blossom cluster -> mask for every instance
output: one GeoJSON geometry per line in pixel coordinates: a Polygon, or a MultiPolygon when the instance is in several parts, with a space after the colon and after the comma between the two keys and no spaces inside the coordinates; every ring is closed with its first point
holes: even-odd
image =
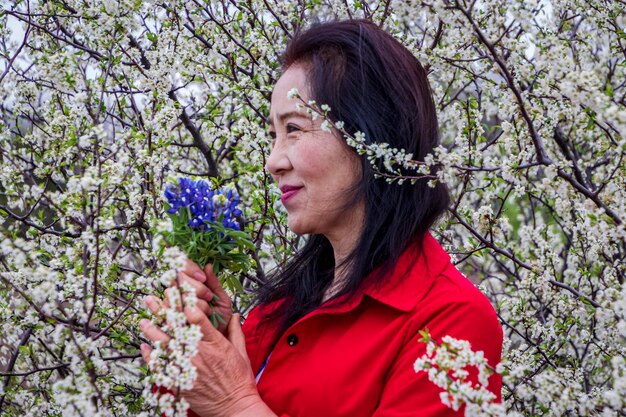
{"type": "Polygon", "coordinates": [[[155,342],[148,364],[151,373],[148,379],[144,396],[158,406],[159,411],[167,416],[176,417],[182,417],[187,416],[188,404],[185,399],[177,395],[181,390],[190,390],[197,376],[197,370],[192,361],[197,353],[198,345],[202,338],[202,333],[199,326],[194,324],[188,324],[183,311],[184,307],[193,307],[197,301],[195,290],[184,283],[180,288],[174,287],[169,294],[170,305],[162,307],[158,313],[156,324],[162,331],[171,336],[170,340],[166,343],[155,342]],[[160,389],[154,390],[155,385],[160,389]]]}
{"type": "Polygon", "coordinates": [[[240,230],[240,226],[237,217],[241,216],[242,212],[237,206],[240,201],[239,196],[231,189],[212,189],[208,182],[201,180],[195,180],[185,177],[181,177],[177,186],[173,185],[167,185],[164,194],[170,206],[166,212],[170,214],[177,214],[181,209],[188,208],[190,215],[189,226],[204,232],[210,227],[210,223],[221,222],[224,228],[240,230]]]}
{"type": "Polygon", "coordinates": [[[423,331],[420,343],[427,343],[426,353],[415,361],[414,366],[415,372],[426,372],[430,381],[442,389],[440,396],[442,403],[456,411],[464,407],[466,417],[498,417],[505,414],[503,404],[495,402],[497,397],[488,389],[489,378],[495,371],[487,362],[482,351],[474,352],[469,342],[446,336],[442,337],[441,344],[434,340],[427,331],[423,331]],[[470,368],[475,370],[476,377],[470,377],[470,368]]]}
{"type": "Polygon", "coordinates": [[[187,257],[202,267],[209,263],[213,265],[214,272],[218,273],[225,268],[236,272],[245,271],[250,265],[250,260],[245,251],[254,248],[247,234],[241,231],[237,217],[243,213],[238,207],[240,200],[239,196],[230,188],[212,189],[208,182],[201,180],[195,180],[185,177],[180,177],[176,185],[168,185],[164,191],[164,195],[168,203],[166,210],[172,222],[171,228],[162,228],[161,232],[169,244],[177,246],[183,250],[187,257]]]}

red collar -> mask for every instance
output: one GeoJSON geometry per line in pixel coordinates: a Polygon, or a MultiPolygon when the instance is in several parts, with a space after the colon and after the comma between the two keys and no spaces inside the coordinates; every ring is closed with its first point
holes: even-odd
{"type": "MultiPolygon", "coordinates": [[[[428,231],[424,237],[421,251],[416,243],[411,244],[401,255],[395,266],[378,284],[368,285],[367,281],[375,275],[376,271],[372,272],[363,282],[362,289],[346,301],[347,295],[331,300],[305,316],[330,313],[340,313],[349,311],[357,307],[361,302],[364,295],[398,310],[405,312],[411,311],[419,301],[424,298],[434,283],[436,277],[446,268],[450,261],[450,256],[428,231]]],[[[264,315],[268,314],[277,308],[285,300],[281,299],[260,307],[264,315]]]]}
{"type": "Polygon", "coordinates": [[[387,273],[385,277],[376,284],[368,285],[367,281],[376,276],[377,271],[372,272],[363,282],[362,290],[355,294],[346,302],[346,296],[339,297],[327,303],[315,311],[322,313],[348,312],[359,305],[364,295],[398,310],[406,312],[411,311],[419,301],[423,299],[432,286],[436,277],[446,268],[450,261],[450,256],[431,234],[427,232],[424,237],[421,251],[417,243],[411,244],[401,255],[393,269],[387,273]]]}
{"type": "Polygon", "coordinates": [[[430,233],[425,233],[421,252],[417,244],[413,244],[403,252],[393,269],[379,285],[365,287],[364,293],[374,299],[399,310],[407,312],[413,309],[418,302],[424,298],[434,283],[435,279],[446,267],[450,261],[449,255],[430,233]]]}

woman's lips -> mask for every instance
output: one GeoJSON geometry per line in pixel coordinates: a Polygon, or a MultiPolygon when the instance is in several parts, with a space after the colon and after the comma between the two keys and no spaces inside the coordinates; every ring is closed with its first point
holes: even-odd
{"type": "Polygon", "coordinates": [[[287,201],[289,200],[297,194],[303,187],[287,186],[283,186],[285,187],[281,187],[282,194],[281,196],[281,200],[283,204],[287,201]]]}

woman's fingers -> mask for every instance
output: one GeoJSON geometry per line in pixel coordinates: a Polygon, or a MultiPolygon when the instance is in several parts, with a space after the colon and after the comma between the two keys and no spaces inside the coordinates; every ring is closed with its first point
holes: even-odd
{"type": "Polygon", "coordinates": [[[248,359],[246,347],[245,342],[245,337],[242,330],[240,320],[240,314],[237,313],[232,315],[228,324],[228,339],[242,357],[248,359]]]}
{"type": "Polygon", "coordinates": [[[208,316],[214,312],[214,308],[207,302],[203,300],[197,300],[196,305],[196,307],[202,311],[206,316],[208,316]]]}
{"type": "MultiPolygon", "coordinates": [[[[164,291],[164,300],[159,307],[168,307],[176,305],[180,311],[181,301],[185,301],[185,294],[183,290],[176,287],[170,287],[164,291]]],[[[201,305],[201,309],[207,314],[211,312],[211,308],[209,303],[213,298],[213,293],[206,287],[203,286],[199,288],[195,288],[196,293],[197,303],[201,305]]],[[[203,285],[198,283],[196,284],[203,285]]]]}
{"type": "Polygon", "coordinates": [[[224,339],[221,333],[218,332],[209,319],[205,313],[194,307],[185,307],[184,312],[188,322],[191,324],[195,324],[199,326],[203,335],[203,341],[210,342],[215,342],[219,340],[218,338],[224,339]]]}
{"type": "MultiPolygon", "coordinates": [[[[178,272],[178,277],[166,291],[166,294],[170,288],[175,288],[185,283],[195,289],[197,299],[198,298],[211,302],[215,296],[213,292],[205,283],[193,278],[183,271],[178,272]]],[[[202,276],[206,278],[203,272],[202,276]]]]}
{"type": "MultiPolygon", "coordinates": [[[[161,300],[155,296],[149,295],[144,298],[144,302],[147,307],[151,312],[155,316],[160,318],[163,313],[163,308],[167,308],[169,306],[168,293],[165,294],[166,300],[161,300]]],[[[209,316],[214,312],[214,308],[206,301],[199,298],[196,302],[196,307],[206,315],[209,316]]]]}
{"type": "Polygon", "coordinates": [[[205,282],[206,278],[204,271],[197,264],[187,258],[181,271],[188,275],[188,276],[192,277],[199,282],[205,282]]]}
{"type": "Polygon", "coordinates": [[[147,344],[143,343],[140,345],[140,349],[141,355],[143,360],[146,364],[149,363],[150,357],[152,350],[147,344]]]}
{"type": "Polygon", "coordinates": [[[181,284],[184,282],[191,286],[191,287],[195,289],[197,298],[209,301],[213,301],[214,294],[210,287],[207,286],[206,283],[194,279],[185,273],[181,271],[178,275],[179,275],[179,283],[181,284]]]}
{"type": "Polygon", "coordinates": [[[205,285],[216,295],[218,296],[220,300],[229,300],[230,298],[228,294],[227,294],[219,281],[217,277],[213,272],[211,264],[207,264],[204,270],[206,277],[206,281],[205,285]]]}
{"type": "Polygon", "coordinates": [[[155,316],[159,316],[161,308],[162,308],[164,303],[159,299],[155,296],[149,295],[144,298],[144,302],[145,304],[148,308],[155,316]]]}
{"type": "MultiPolygon", "coordinates": [[[[168,308],[174,306],[179,310],[185,305],[185,300],[184,291],[180,286],[189,286],[194,289],[197,301],[196,305],[199,310],[204,313],[218,330],[226,335],[227,325],[232,313],[232,301],[213,272],[211,264],[207,264],[203,270],[196,264],[191,261],[187,260],[183,268],[177,275],[177,279],[172,282],[171,286],[164,291],[164,300],[160,303],[160,307],[168,308]]],[[[152,312],[156,314],[159,307],[155,300],[149,307],[152,312]]]]}
{"type": "MultiPolygon", "coordinates": [[[[162,331],[153,323],[147,319],[142,319],[139,323],[141,330],[148,339],[153,342],[159,342],[164,343],[169,341],[170,337],[162,331]]],[[[144,303],[153,314],[157,317],[161,317],[161,309],[164,303],[163,301],[154,296],[150,295],[144,298],[144,303]]],[[[143,355],[143,348],[142,353],[143,355]]]]}
{"type": "MultiPolygon", "coordinates": [[[[215,327],[211,322],[207,313],[212,308],[205,302],[200,302],[194,307],[185,307],[184,312],[188,322],[199,326],[202,332],[204,341],[213,342],[220,340],[225,341],[224,337],[215,327]]],[[[153,343],[158,342],[162,344],[166,343],[172,338],[148,319],[142,319],[139,323],[141,330],[147,338],[153,343]]],[[[240,317],[238,313],[235,316],[230,318],[228,325],[229,339],[236,347],[239,353],[245,353],[245,340],[239,323],[240,317]]],[[[163,303],[156,297],[152,296],[147,296],[145,302],[149,309],[158,317],[160,307],[163,303]]],[[[147,363],[152,349],[148,345],[142,344],[140,347],[142,356],[147,363]]]]}
{"type": "MultiPolygon", "coordinates": [[[[187,259],[182,269],[178,274],[178,284],[185,282],[195,289],[197,298],[205,300],[208,302],[216,302],[215,297],[226,306],[230,305],[230,297],[223,288],[217,277],[213,272],[212,264],[206,264],[203,270],[195,263],[187,259]]],[[[176,287],[176,282],[171,285],[176,287]]]]}
{"type": "Polygon", "coordinates": [[[152,343],[158,342],[162,343],[160,344],[166,343],[170,340],[170,336],[169,336],[161,330],[153,323],[147,319],[143,319],[139,322],[141,330],[144,334],[152,343]]]}

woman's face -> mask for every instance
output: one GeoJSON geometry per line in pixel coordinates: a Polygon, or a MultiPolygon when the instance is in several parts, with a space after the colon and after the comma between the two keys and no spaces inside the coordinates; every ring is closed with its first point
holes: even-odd
{"type": "Polygon", "coordinates": [[[337,239],[342,239],[360,233],[364,214],[364,204],[360,203],[346,210],[345,205],[349,200],[353,188],[361,178],[361,166],[358,156],[346,145],[344,140],[333,133],[320,129],[324,118],[320,116],[313,120],[303,107],[300,111],[295,104],[303,102],[299,99],[288,99],[287,94],[293,88],[297,88],[300,96],[307,103],[310,96],[304,67],[294,64],[284,73],[275,86],[271,100],[270,125],[270,133],[274,139],[273,146],[266,167],[280,187],[282,193],[281,200],[288,213],[288,225],[296,234],[323,234],[332,242],[337,239]]]}

